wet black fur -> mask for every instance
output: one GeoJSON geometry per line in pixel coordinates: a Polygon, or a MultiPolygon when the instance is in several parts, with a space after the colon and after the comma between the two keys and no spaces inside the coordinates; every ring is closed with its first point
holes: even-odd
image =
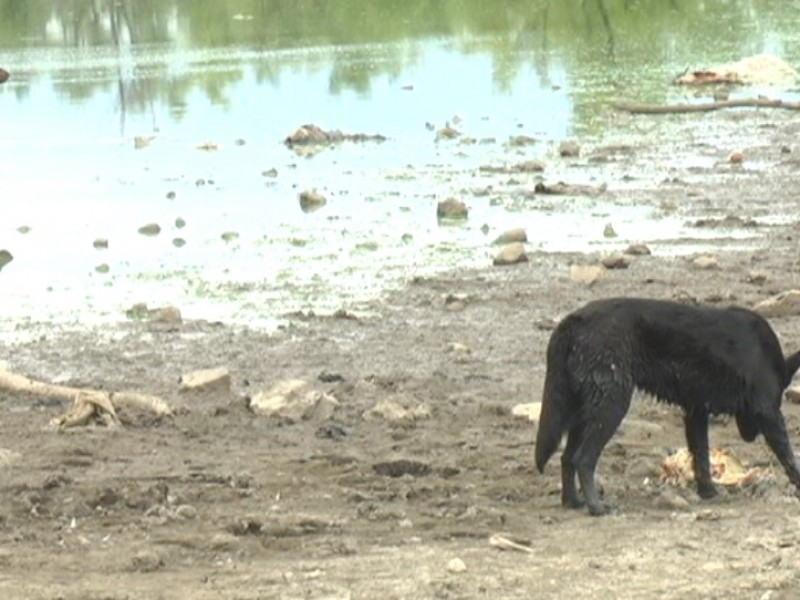
{"type": "Polygon", "coordinates": [[[762,433],[793,484],[800,490],[800,475],[780,409],[783,393],[800,364],[800,352],[784,358],[778,339],[764,318],[747,309],[692,306],[668,301],[628,298],[615,298],[591,302],[563,319],[550,337],[547,354],[547,369],[535,456],[540,473],[567,433],[567,442],[562,457],[562,504],[567,507],[581,507],[585,503],[590,513],[598,516],[609,510],[600,500],[594,482],[595,468],[603,448],[612,437],[627,412],[635,387],[652,394],[661,400],[683,407],[687,444],[693,456],[698,494],[705,499],[717,494],[710,473],[708,433],[709,415],[734,414],[741,437],[749,443],[762,433]],[[584,498],[578,495],[576,475],[584,498]]]}

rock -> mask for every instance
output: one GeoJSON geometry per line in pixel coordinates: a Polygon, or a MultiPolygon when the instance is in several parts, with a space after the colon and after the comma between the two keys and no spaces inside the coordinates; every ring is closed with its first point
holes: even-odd
{"type": "Polygon", "coordinates": [[[510,146],[517,147],[532,145],[537,143],[536,139],[530,136],[524,135],[519,135],[515,136],[510,136],[508,143],[510,146]]]}
{"type": "Polygon", "coordinates": [[[542,405],[541,402],[533,402],[531,403],[523,403],[515,405],[511,410],[511,414],[515,417],[526,419],[538,423],[542,405]]]}
{"type": "Polygon", "coordinates": [[[570,140],[561,142],[559,146],[559,155],[563,157],[578,157],[580,154],[580,145],[575,141],[570,140]]]}
{"type": "Polygon", "coordinates": [[[388,477],[397,478],[407,475],[414,477],[418,477],[428,475],[432,470],[430,465],[416,460],[398,459],[374,464],[373,469],[377,474],[388,477]]]}
{"type": "Polygon", "coordinates": [[[135,149],[141,149],[145,148],[150,145],[155,136],[135,136],[134,141],[134,145],[135,149]]]}
{"type": "Polygon", "coordinates": [[[439,202],[437,206],[437,216],[440,219],[455,220],[464,220],[468,218],[468,209],[466,205],[463,201],[452,198],[448,198],[439,202]]]}
{"type": "Polygon", "coordinates": [[[106,263],[101,263],[95,267],[95,271],[100,274],[106,274],[110,272],[110,266],[106,263]]]}
{"type": "Polygon", "coordinates": [[[447,345],[447,351],[453,353],[461,355],[466,355],[471,354],[471,348],[464,344],[456,342],[452,342],[447,345]]]}
{"type": "Polygon", "coordinates": [[[462,134],[457,129],[453,127],[448,123],[444,127],[438,130],[436,134],[436,140],[445,139],[453,139],[460,136],[462,134]]]}
{"type": "Polygon", "coordinates": [[[703,255],[695,258],[691,261],[692,266],[698,269],[707,270],[719,269],[719,263],[717,258],[713,256],[707,255],[703,255]]]}
{"type": "Polygon", "coordinates": [[[730,163],[735,164],[741,164],[744,162],[745,158],[744,154],[740,151],[734,151],[729,155],[728,159],[730,163]]]}
{"type": "Polygon", "coordinates": [[[239,233],[234,231],[227,231],[222,233],[220,237],[224,242],[228,243],[235,240],[239,238],[239,233]]]}
{"type": "Polygon", "coordinates": [[[612,224],[611,223],[607,223],[604,228],[603,235],[606,238],[613,238],[617,237],[617,234],[612,224]]]}
{"type": "Polygon", "coordinates": [[[755,285],[761,285],[765,283],[767,279],[767,273],[760,271],[752,271],[747,274],[746,281],[755,285]]]}
{"type": "Polygon", "coordinates": [[[508,244],[514,242],[528,242],[527,237],[526,230],[522,228],[513,228],[515,229],[510,229],[504,232],[494,240],[493,244],[499,245],[504,244],[508,244]]]}
{"type": "MultiPolygon", "coordinates": [[[[785,396],[786,400],[795,404],[800,403],[800,381],[793,381],[790,385],[785,391],[785,396]]],[[[0,464],[2,462],[0,458],[0,464]]]]}
{"type": "Polygon", "coordinates": [[[786,291],[762,301],[754,307],[755,311],[765,317],[776,317],[800,315],[800,290],[795,289],[786,291]]]}
{"type": "Polygon", "coordinates": [[[528,261],[528,257],[526,253],[524,245],[520,242],[514,242],[504,246],[494,258],[492,263],[496,266],[506,266],[528,261]]]}
{"type": "Polygon", "coordinates": [[[174,224],[176,228],[180,229],[186,226],[186,221],[181,217],[177,217],[175,220],[174,224]]]}
{"type": "Polygon", "coordinates": [[[21,458],[21,454],[17,452],[8,449],[0,448],[0,469],[7,467],[17,462],[21,458]]]}
{"type": "Polygon", "coordinates": [[[131,319],[167,323],[182,323],[182,316],[180,310],[173,306],[168,306],[152,309],[149,308],[146,303],[137,303],[126,311],[126,316],[131,319]]]}
{"type": "Polygon", "coordinates": [[[9,80],[10,76],[10,74],[7,70],[0,68],[0,84],[4,83],[9,80]]]}
{"type": "Polygon", "coordinates": [[[0,252],[0,271],[3,268],[13,260],[13,256],[8,250],[2,249],[0,252]]]}
{"type": "Polygon", "coordinates": [[[259,392],[250,399],[249,406],[254,412],[266,416],[286,419],[290,421],[309,420],[328,420],[340,404],[333,396],[313,389],[308,382],[301,380],[287,380],[278,383],[268,390],[259,392]]]}
{"type": "Polygon", "coordinates": [[[631,259],[629,257],[622,254],[613,254],[603,258],[600,263],[607,269],[627,269],[631,263],[631,259]]]}
{"type": "Polygon", "coordinates": [[[99,239],[95,239],[93,243],[93,247],[97,249],[108,249],[109,245],[109,243],[107,239],[101,238],[97,238],[99,239]]]}
{"type": "Polygon", "coordinates": [[[300,207],[303,212],[312,212],[324,206],[327,202],[327,198],[315,190],[307,190],[302,192],[299,197],[300,207]]]}
{"type": "Polygon", "coordinates": [[[150,223],[139,227],[138,232],[143,235],[148,236],[155,236],[159,234],[161,230],[161,226],[156,223],[150,223]]]}
{"type": "Polygon", "coordinates": [[[372,408],[363,413],[362,417],[368,421],[380,419],[392,422],[411,422],[430,417],[430,410],[427,405],[412,400],[396,399],[387,399],[379,402],[372,408]]]}
{"type": "Polygon", "coordinates": [[[691,507],[690,503],[684,498],[677,493],[668,489],[664,489],[655,500],[656,507],[671,510],[676,510],[685,511],[690,509],[691,507]]]}
{"type": "Polygon", "coordinates": [[[604,277],[606,273],[606,268],[601,265],[570,265],[570,270],[569,274],[570,278],[573,282],[580,283],[589,286],[593,285],[604,277]]]}
{"type": "Polygon", "coordinates": [[[192,520],[196,518],[198,514],[197,510],[194,506],[186,504],[176,506],[175,513],[176,517],[180,519],[188,520],[192,520]]]}
{"type": "Polygon", "coordinates": [[[650,255],[651,251],[647,245],[639,243],[640,244],[630,244],[624,253],[635,256],[650,255]]]}
{"type": "Polygon", "coordinates": [[[180,379],[180,392],[199,392],[222,391],[227,392],[230,390],[231,380],[229,369],[225,367],[219,367],[208,369],[195,371],[182,375],[180,379]]]}
{"type": "Polygon", "coordinates": [[[164,565],[163,560],[159,554],[151,550],[142,550],[133,556],[131,563],[134,570],[145,573],[156,571],[164,565]]]}
{"type": "Polygon", "coordinates": [[[455,574],[464,573],[467,569],[466,565],[462,559],[458,558],[452,558],[448,563],[446,569],[450,572],[455,574]]]}

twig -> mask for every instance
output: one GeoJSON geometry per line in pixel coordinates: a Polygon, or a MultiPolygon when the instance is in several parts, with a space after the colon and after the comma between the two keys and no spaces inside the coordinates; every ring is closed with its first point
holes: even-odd
{"type": "Polygon", "coordinates": [[[746,107],[769,108],[774,108],[792,110],[800,110],[800,102],[791,102],[761,98],[740,99],[716,101],[709,103],[660,105],[654,104],[619,102],[613,104],[614,109],[632,114],[660,114],[706,112],[722,109],[746,107]]]}

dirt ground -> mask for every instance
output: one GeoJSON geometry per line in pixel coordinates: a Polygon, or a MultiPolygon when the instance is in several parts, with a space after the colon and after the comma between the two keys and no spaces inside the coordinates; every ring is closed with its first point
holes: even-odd
{"type": "MultiPolygon", "coordinates": [[[[746,112],[701,117],[717,127],[718,146],[688,136],[668,152],[721,157],[712,167],[665,171],[664,180],[607,192],[620,202],[668,203],[688,219],[753,218],[764,243],[739,251],[734,240],[721,240],[714,252],[719,268],[698,270],[687,258],[669,258],[676,241],[646,241],[653,251],[589,287],[569,280],[570,263],[595,263],[600,256],[531,253],[529,263],[411,280],[405,288],[339,316],[295,315],[275,334],[199,321],[173,325],[126,321],[102,330],[68,331],[53,328],[34,341],[4,344],[0,356],[9,369],[46,381],[111,390],[135,390],[161,396],[181,409],[176,416],[150,419],[121,413],[125,426],[116,430],[97,425],[56,432],[47,423],[68,408],[61,400],[0,393],[0,515],[0,598],[17,599],[496,598],[687,598],[763,599],[794,598],[800,591],[800,503],[763,441],[742,443],[733,423],[718,419],[711,428],[712,445],[731,449],[749,466],[773,466],[774,478],[747,489],[731,489],[714,501],[701,501],[692,490],[659,483],[659,464],[670,451],[685,445],[678,411],[640,397],[601,459],[599,474],[605,494],[619,505],[615,513],[602,519],[559,507],[558,455],[541,476],[533,467],[535,424],[511,415],[512,406],[541,399],[545,348],[554,323],[567,312],[596,297],[631,295],[749,306],[777,292],[799,287],[796,198],[800,197],[794,146],[797,130],[790,114],[746,112]],[[291,377],[306,380],[342,403],[330,419],[286,422],[252,414],[243,398],[291,377]],[[187,371],[225,365],[233,375],[230,393],[180,393],[177,380],[187,371]],[[364,413],[385,400],[426,408],[429,414],[413,420],[364,419],[364,413]],[[743,166],[729,164],[726,133],[748,139],[743,166]],[[526,543],[531,552],[500,550],[488,542],[498,532],[526,543]],[[762,224],[773,216],[785,216],[783,225],[762,224]]],[[[664,154],[645,140],[632,152],[609,149],[604,158],[623,171],[664,154]]],[[[800,347],[800,316],[771,319],[787,351],[800,347]]],[[[800,405],[784,404],[791,437],[800,446],[800,405]]],[[[685,120],[688,131],[699,117],[685,120]]]]}

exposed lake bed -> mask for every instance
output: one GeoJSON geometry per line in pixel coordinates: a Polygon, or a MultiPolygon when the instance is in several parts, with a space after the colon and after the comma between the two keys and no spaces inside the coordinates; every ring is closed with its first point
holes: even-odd
{"type": "MultiPolygon", "coordinates": [[[[168,414],[144,415],[119,408],[120,428],[99,420],[62,430],[51,425],[71,404],[56,397],[0,392],[0,592],[6,598],[491,598],[658,597],[791,598],[800,580],[797,552],[800,503],[763,442],[742,443],[732,422],[715,421],[710,441],[772,475],[752,487],[732,488],[712,502],[701,501],[692,489],[660,481],[661,461],[685,443],[679,412],[640,397],[601,460],[599,476],[606,494],[619,508],[602,520],[560,508],[557,460],[540,476],[532,465],[536,425],[512,413],[514,405],[541,399],[547,338],[560,317],[592,298],[626,295],[748,307],[800,285],[797,252],[797,114],[786,110],[743,108],[702,114],[629,115],[606,101],[591,102],[592,117],[547,128],[550,111],[523,110],[518,88],[514,105],[460,107],[452,96],[438,101],[411,69],[376,82],[368,111],[320,112],[314,102],[267,121],[268,102],[248,104],[249,122],[225,118],[224,103],[207,113],[186,102],[184,122],[131,113],[123,133],[101,118],[99,131],[67,119],[58,136],[10,124],[0,171],[16,198],[5,203],[1,245],[15,256],[0,272],[4,367],[40,381],[108,392],[131,391],[161,397],[174,409],[168,414]],[[333,399],[324,413],[269,417],[253,409],[253,397],[296,380],[333,399]],[[300,155],[283,141],[305,123],[386,140],[343,140],[300,155]],[[523,228],[527,261],[494,267],[498,235],[523,228]],[[186,389],[187,372],[223,367],[227,383],[205,391],[186,389]],[[430,107],[395,120],[379,91],[430,107]],[[463,201],[469,216],[442,223],[436,209],[447,197],[463,201]]],[[[799,348],[800,319],[793,315],[769,318],[787,353],[799,348]]],[[[784,411],[793,445],[800,446],[800,405],[786,401],[784,411]]],[[[682,101],[685,93],[668,86],[672,67],[660,67],[661,103],[682,101]]],[[[654,101],[653,92],[627,85],[616,89],[613,100],[654,101]]],[[[236,71],[237,61],[213,62],[196,68],[203,73],[236,71]]],[[[550,98],[568,94],[558,78],[545,87],[550,98]]],[[[21,93],[13,73],[0,94],[21,93]]],[[[239,108],[248,94],[237,93],[229,105],[239,108]]],[[[323,63],[331,52],[310,50],[323,63]]],[[[733,94],[762,93],[735,87],[733,94]]]]}

